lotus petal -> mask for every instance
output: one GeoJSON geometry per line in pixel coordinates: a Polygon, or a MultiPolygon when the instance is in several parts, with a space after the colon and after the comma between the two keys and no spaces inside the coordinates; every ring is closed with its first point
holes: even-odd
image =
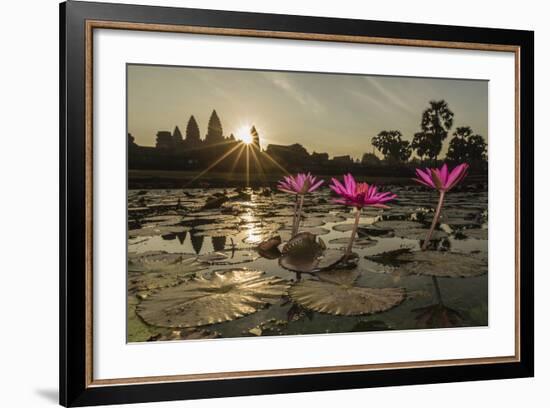
{"type": "Polygon", "coordinates": [[[210,279],[199,277],[177,286],[167,288],[141,302],[136,309],[139,316],[146,322],[154,326],[180,328],[202,326],[236,319],[253,313],[268,304],[276,303],[287,291],[289,285],[286,281],[277,277],[265,276],[265,272],[252,270],[230,270],[223,272],[215,272],[210,279]]]}

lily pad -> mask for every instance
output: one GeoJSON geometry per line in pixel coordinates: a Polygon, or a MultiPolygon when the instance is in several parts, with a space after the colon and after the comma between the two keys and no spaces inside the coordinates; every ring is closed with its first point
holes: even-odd
{"type": "Polygon", "coordinates": [[[389,220],[388,220],[382,220],[384,221],[379,221],[372,225],[381,228],[386,228],[404,230],[402,229],[418,228],[422,228],[423,226],[421,223],[412,221],[389,220]]]}
{"type": "Polygon", "coordinates": [[[195,261],[195,256],[177,254],[157,253],[145,254],[147,255],[129,257],[128,264],[128,284],[127,288],[129,293],[140,293],[145,295],[152,291],[162,288],[175,285],[189,279],[207,267],[195,261]]]}
{"type": "Polygon", "coordinates": [[[193,328],[185,328],[180,330],[175,330],[169,333],[150,337],[148,341],[162,341],[185,340],[193,340],[212,339],[222,337],[218,332],[203,329],[193,328]]]}
{"type": "Polygon", "coordinates": [[[140,229],[128,230],[128,237],[132,238],[137,237],[149,237],[161,235],[182,233],[187,232],[191,230],[191,228],[186,226],[179,226],[153,226],[145,227],[140,229]]]}
{"type": "MultiPolygon", "coordinates": [[[[359,237],[354,240],[353,247],[364,248],[374,246],[379,242],[376,240],[372,240],[368,238],[364,237],[359,237]]],[[[349,238],[344,237],[342,238],[336,238],[329,241],[329,244],[335,245],[346,246],[349,244],[349,238]]]]}
{"type": "Polygon", "coordinates": [[[237,225],[236,224],[228,223],[213,223],[211,224],[204,224],[195,226],[195,229],[199,231],[212,231],[226,229],[237,229],[237,225]]]}
{"type": "Polygon", "coordinates": [[[204,236],[213,237],[222,237],[233,236],[239,233],[239,230],[235,229],[220,229],[218,230],[213,230],[197,231],[193,233],[194,236],[201,237],[199,236],[206,237],[204,236]]]}
{"type": "Polygon", "coordinates": [[[314,234],[307,232],[300,232],[286,243],[282,249],[282,253],[285,254],[302,255],[300,254],[309,255],[313,254],[317,255],[327,248],[323,240],[319,238],[318,240],[314,234]]]}
{"type": "Polygon", "coordinates": [[[467,254],[444,251],[417,251],[399,254],[397,260],[407,262],[400,267],[412,274],[426,275],[440,277],[470,277],[479,276],[487,273],[488,268],[487,261],[482,255],[473,253],[467,254]]]}
{"type": "MultiPolygon", "coordinates": [[[[426,237],[429,229],[425,228],[412,228],[408,229],[398,229],[394,230],[394,235],[397,237],[414,240],[424,240],[426,237]]],[[[443,231],[439,230],[434,230],[432,234],[430,239],[431,241],[446,238],[448,237],[448,234],[443,231]]]]}
{"type": "Polygon", "coordinates": [[[309,254],[305,253],[299,254],[295,254],[291,253],[283,255],[279,260],[279,264],[284,268],[295,272],[312,273],[324,270],[335,266],[344,258],[345,252],[340,250],[332,249],[327,249],[319,253],[313,253],[309,254]]]}
{"type": "Polygon", "coordinates": [[[466,229],[468,230],[463,230],[460,232],[466,236],[466,237],[471,238],[482,240],[487,240],[488,238],[488,229],[466,229]]]}
{"type": "Polygon", "coordinates": [[[371,314],[388,310],[401,303],[405,298],[405,291],[401,288],[371,288],[354,285],[358,275],[355,271],[345,270],[335,270],[317,275],[319,279],[303,280],[293,285],[289,290],[289,294],[294,301],[302,306],[315,311],[335,315],[354,316],[371,314]]]}
{"type": "MultiPolygon", "coordinates": [[[[327,229],[322,227],[306,228],[304,228],[300,227],[300,232],[298,233],[306,233],[317,236],[321,236],[326,235],[330,233],[330,230],[327,229]]],[[[287,241],[291,239],[291,231],[288,229],[283,229],[278,232],[283,240],[283,241],[287,240],[287,241]]]]}
{"type": "MultiPolygon", "coordinates": [[[[353,223],[347,223],[343,224],[338,224],[334,226],[333,225],[333,230],[339,232],[348,232],[352,231],[353,227],[353,223]]],[[[365,228],[373,226],[370,224],[359,224],[358,228],[365,228]]]]}
{"type": "Polygon", "coordinates": [[[233,320],[253,313],[269,304],[276,303],[287,291],[289,285],[286,281],[277,277],[266,277],[263,271],[247,270],[230,270],[223,273],[219,272],[214,273],[210,279],[199,277],[177,286],[165,289],[141,302],[136,309],[139,316],[148,323],[155,326],[180,328],[201,326],[233,320]]]}

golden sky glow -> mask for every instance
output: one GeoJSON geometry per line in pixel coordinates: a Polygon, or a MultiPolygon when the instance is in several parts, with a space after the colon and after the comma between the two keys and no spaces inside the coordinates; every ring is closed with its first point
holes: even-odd
{"type": "Polygon", "coordinates": [[[139,65],[128,65],[128,130],[140,145],[154,146],[157,130],[172,131],[177,124],[185,138],[185,130],[189,116],[194,115],[200,128],[201,138],[205,137],[209,115],[215,108],[221,120],[225,137],[233,133],[236,138],[247,142],[251,141],[250,128],[254,124],[260,136],[261,147],[265,149],[269,143],[282,144],[300,143],[310,151],[327,152],[330,156],[348,154],[358,159],[365,152],[372,152],[371,138],[382,130],[400,130],[407,141],[419,130],[422,113],[432,99],[445,99],[455,114],[454,126],[468,126],[486,138],[488,134],[488,85],[486,81],[372,76],[363,75],[306,73],[139,65]]]}

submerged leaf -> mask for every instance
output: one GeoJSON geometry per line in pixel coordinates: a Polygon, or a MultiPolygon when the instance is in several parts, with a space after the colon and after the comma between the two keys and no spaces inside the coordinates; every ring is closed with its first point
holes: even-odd
{"type": "Polygon", "coordinates": [[[323,273],[318,280],[303,280],[293,285],[288,293],[295,302],[307,308],[318,312],[349,316],[370,314],[385,311],[401,303],[405,298],[405,291],[401,288],[371,288],[353,285],[358,275],[354,270],[337,270],[323,273]]]}
{"type": "Polygon", "coordinates": [[[487,273],[488,267],[487,260],[478,254],[474,253],[466,254],[444,251],[415,251],[401,254],[397,256],[397,261],[406,262],[401,266],[407,273],[440,277],[470,277],[479,276],[487,273]]]}
{"type": "Polygon", "coordinates": [[[267,277],[262,271],[244,270],[230,270],[223,273],[215,272],[211,279],[199,277],[177,286],[165,289],[143,301],[137,308],[138,315],[149,324],[162,327],[195,327],[233,320],[253,313],[268,304],[277,302],[287,291],[288,285],[286,281],[277,277],[267,277]]]}

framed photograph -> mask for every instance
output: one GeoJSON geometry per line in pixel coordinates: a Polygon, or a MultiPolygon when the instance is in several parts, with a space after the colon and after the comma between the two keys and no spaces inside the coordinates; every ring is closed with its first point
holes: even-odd
{"type": "Polygon", "coordinates": [[[525,31],[81,2],[61,3],[60,142],[61,149],[60,402],[66,406],[79,406],[522,377],[534,376],[533,270],[534,33],[525,31]]]}

